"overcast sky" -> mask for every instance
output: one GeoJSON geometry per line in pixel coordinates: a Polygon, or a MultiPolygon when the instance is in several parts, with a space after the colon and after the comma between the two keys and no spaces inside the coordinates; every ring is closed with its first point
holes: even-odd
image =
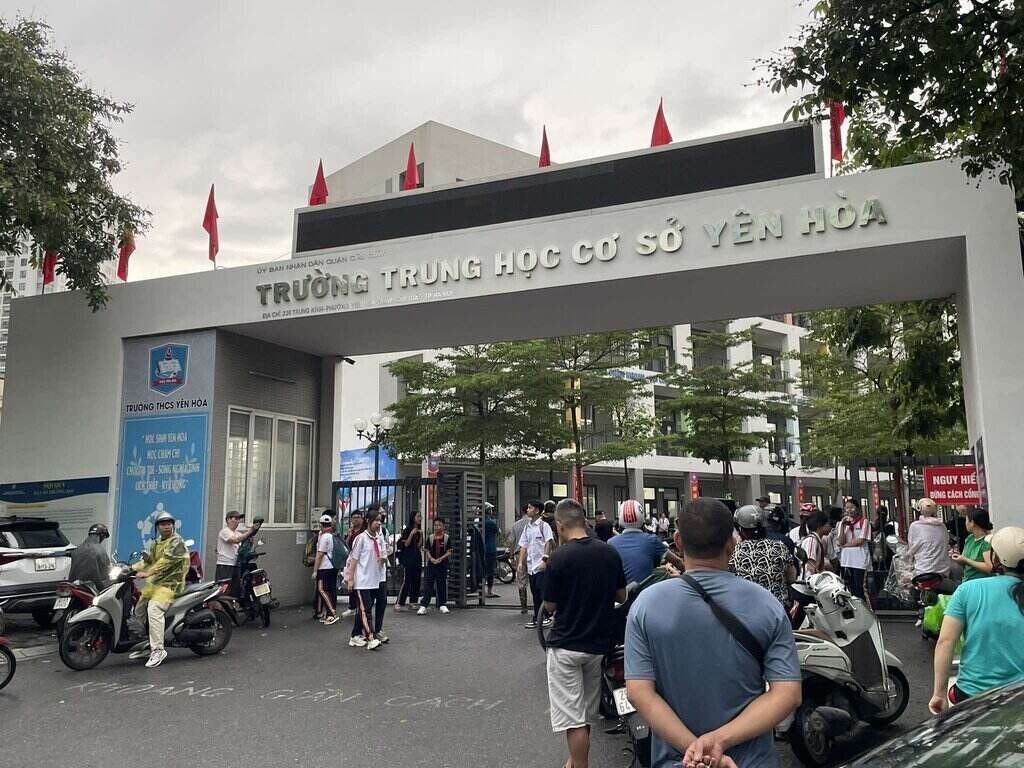
{"type": "Polygon", "coordinates": [[[216,182],[223,267],[279,258],[289,252],[293,209],[303,204],[320,156],[328,174],[430,118],[536,154],[545,122],[554,163],[646,147],[659,97],[676,141],[780,122],[791,99],[754,86],[754,60],[784,46],[807,16],[808,6],[795,0],[633,1],[460,2],[330,2],[61,0],[26,2],[0,1],[5,18],[20,14],[48,21],[55,39],[93,87],[136,107],[118,131],[125,168],[116,187],[153,212],[153,229],[140,241],[129,272],[132,280],[210,268],[201,222],[210,183],[216,182]]]}

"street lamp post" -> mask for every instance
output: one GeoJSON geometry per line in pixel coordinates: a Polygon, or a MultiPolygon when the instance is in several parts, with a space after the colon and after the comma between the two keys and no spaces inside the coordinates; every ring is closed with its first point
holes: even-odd
{"type": "Polygon", "coordinates": [[[389,415],[381,416],[381,413],[373,412],[368,419],[361,417],[354,419],[354,425],[358,439],[366,439],[374,449],[374,470],[372,500],[375,507],[379,502],[379,457],[380,445],[395,426],[395,419],[389,415]]]}
{"type": "Polygon", "coordinates": [[[786,515],[791,514],[790,493],[787,474],[789,469],[796,465],[797,461],[796,458],[790,455],[786,448],[782,447],[778,452],[771,452],[769,458],[770,464],[774,467],[781,469],[783,477],[784,493],[783,499],[786,509],[786,515]]]}

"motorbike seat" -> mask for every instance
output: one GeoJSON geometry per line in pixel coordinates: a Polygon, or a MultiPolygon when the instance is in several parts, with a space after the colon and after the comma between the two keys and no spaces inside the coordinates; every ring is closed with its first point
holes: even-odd
{"type": "Polygon", "coordinates": [[[183,592],[178,597],[197,592],[209,590],[213,588],[217,585],[217,582],[201,582],[203,583],[188,584],[183,592]]]}

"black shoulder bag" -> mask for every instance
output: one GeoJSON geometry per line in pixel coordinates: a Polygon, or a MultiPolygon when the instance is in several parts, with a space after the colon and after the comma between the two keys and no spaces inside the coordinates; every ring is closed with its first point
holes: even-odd
{"type": "Polygon", "coordinates": [[[687,584],[696,591],[709,607],[714,615],[740,645],[757,661],[763,676],[765,651],[751,632],[729,611],[715,602],[698,581],[691,574],[682,574],[680,578],[687,584]]]}

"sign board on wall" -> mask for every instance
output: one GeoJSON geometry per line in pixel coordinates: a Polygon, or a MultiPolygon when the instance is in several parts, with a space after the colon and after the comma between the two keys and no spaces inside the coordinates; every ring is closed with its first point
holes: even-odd
{"type": "MultiPolygon", "coordinates": [[[[338,481],[372,481],[374,477],[374,452],[371,447],[366,449],[344,450],[340,452],[339,476],[338,481]]],[[[397,479],[397,461],[388,452],[385,448],[381,448],[379,453],[378,472],[378,479],[397,479]]]]}
{"type": "Polygon", "coordinates": [[[178,531],[184,538],[194,540],[193,549],[202,555],[207,516],[208,452],[210,441],[210,404],[213,398],[215,334],[212,330],[187,334],[126,340],[124,348],[124,381],[114,543],[122,555],[145,548],[156,535],[155,518],[165,510],[178,520],[178,531]]]}
{"type": "Polygon", "coordinates": [[[929,466],[924,468],[924,485],[925,495],[941,505],[979,504],[978,472],[975,466],[965,465],[963,466],[929,466]]]}
{"type": "Polygon", "coordinates": [[[88,478],[22,483],[0,484],[0,515],[16,515],[41,517],[58,522],[62,532],[71,543],[77,544],[83,541],[91,524],[107,521],[109,478],[105,477],[88,478]]]}

